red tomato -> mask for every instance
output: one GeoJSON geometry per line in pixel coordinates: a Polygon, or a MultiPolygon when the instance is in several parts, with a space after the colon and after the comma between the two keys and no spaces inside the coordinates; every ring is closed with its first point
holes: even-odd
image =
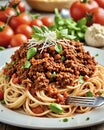
{"type": "Polygon", "coordinates": [[[25,24],[23,24],[19,25],[16,29],[16,33],[20,33],[25,35],[27,38],[31,38],[31,36],[32,32],[33,32],[31,27],[30,26],[25,24]]]}
{"type": "Polygon", "coordinates": [[[9,44],[11,39],[12,39],[12,38],[14,34],[13,30],[11,29],[12,28],[6,25],[2,22],[0,22],[0,46],[8,47],[9,44]]]}
{"type": "Polygon", "coordinates": [[[94,23],[97,23],[103,25],[104,25],[104,9],[99,7],[97,8],[91,9],[88,13],[88,15],[92,16],[92,21],[90,22],[94,23]]]}
{"type": "Polygon", "coordinates": [[[22,45],[22,44],[27,42],[27,37],[23,34],[17,34],[12,37],[14,38],[12,38],[10,43],[11,47],[14,47],[22,45]]]}
{"type": "Polygon", "coordinates": [[[18,16],[16,16],[12,17],[9,23],[10,26],[15,30],[19,25],[24,24],[30,25],[31,21],[31,19],[29,15],[25,13],[22,13],[18,16]]]}
{"type": "Polygon", "coordinates": [[[49,27],[50,26],[53,24],[53,19],[52,18],[48,16],[45,16],[41,18],[41,20],[45,26],[49,27]]]}
{"type": "Polygon", "coordinates": [[[8,7],[4,9],[1,9],[0,12],[0,21],[6,22],[9,15],[10,18],[10,16],[14,16],[16,13],[14,9],[9,7],[8,7]]]}
{"type": "Polygon", "coordinates": [[[100,7],[104,8],[104,0],[95,0],[98,4],[100,7]]]}
{"type": "Polygon", "coordinates": [[[31,22],[31,26],[33,26],[33,25],[41,27],[43,24],[41,20],[37,18],[33,19],[31,22]]]}
{"type": "Polygon", "coordinates": [[[4,97],[4,93],[1,89],[0,91],[0,99],[1,101],[4,97]]]}
{"type": "Polygon", "coordinates": [[[14,8],[18,7],[18,9],[19,9],[21,13],[25,11],[26,9],[25,3],[23,1],[19,0],[12,0],[9,2],[9,6],[14,8]]]}
{"type": "Polygon", "coordinates": [[[85,0],[81,1],[76,1],[71,5],[70,10],[71,17],[76,21],[82,18],[83,17],[85,17],[86,13],[91,9],[96,8],[94,7],[98,7],[98,5],[96,1],[92,0],[90,0],[86,2],[83,1],[85,0]]]}

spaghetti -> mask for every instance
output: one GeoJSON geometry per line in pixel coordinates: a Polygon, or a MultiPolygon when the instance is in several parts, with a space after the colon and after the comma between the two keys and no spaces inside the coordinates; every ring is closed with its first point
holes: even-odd
{"type": "Polygon", "coordinates": [[[49,46],[46,48],[44,48],[42,52],[38,49],[42,46],[38,44],[36,47],[28,48],[28,43],[24,44],[17,50],[15,52],[11,57],[10,63],[7,63],[0,73],[0,89],[4,91],[4,99],[7,107],[11,109],[17,109],[21,108],[29,115],[40,117],[68,117],[73,115],[76,113],[84,113],[89,111],[93,108],[87,107],[75,106],[71,104],[67,106],[66,101],[67,96],[95,96],[104,95],[104,67],[98,64],[94,59],[94,57],[91,57],[89,52],[86,52],[83,47],[82,43],[64,39],[62,40],[58,40],[55,45],[49,46]]]}

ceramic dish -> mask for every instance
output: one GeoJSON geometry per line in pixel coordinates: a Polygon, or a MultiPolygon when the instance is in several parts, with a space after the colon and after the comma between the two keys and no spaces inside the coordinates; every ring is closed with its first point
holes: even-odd
{"type": "MultiPolygon", "coordinates": [[[[12,125],[25,128],[36,129],[69,129],[73,129],[85,127],[91,126],[102,123],[104,122],[104,106],[97,108],[87,113],[83,114],[76,114],[76,115],[72,117],[68,117],[66,123],[65,120],[63,120],[67,118],[45,118],[35,117],[27,115],[26,115],[22,112],[18,110],[19,111],[14,111],[7,108],[3,105],[0,104],[0,122],[1,122],[12,125]]],[[[104,50],[102,50],[90,47],[85,47],[85,49],[90,51],[93,56],[96,56],[95,59],[100,63],[98,64],[104,65],[104,50]],[[97,56],[96,55],[97,53],[97,56]]],[[[17,48],[13,48],[5,50],[1,52],[0,53],[0,67],[1,67],[7,62],[10,60],[10,57],[17,48]]]]}

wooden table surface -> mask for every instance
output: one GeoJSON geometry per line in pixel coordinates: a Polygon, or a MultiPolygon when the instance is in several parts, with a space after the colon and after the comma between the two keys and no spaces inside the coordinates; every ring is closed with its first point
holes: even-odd
{"type": "MultiPolygon", "coordinates": [[[[22,128],[10,125],[6,124],[0,122],[0,130],[33,130],[31,129],[22,128]]],[[[104,123],[90,127],[82,128],[76,130],[103,130],[104,130],[104,123]]],[[[5,0],[0,0],[0,5],[4,5],[4,4],[6,1],[7,0],[3,1],[5,0]]],[[[28,10],[30,10],[32,9],[27,5],[26,6],[28,10]]],[[[77,129],[73,129],[75,130],[77,129]]],[[[44,13],[43,12],[43,14],[44,14],[44,13]]],[[[104,48],[103,47],[103,49],[104,49],[104,48]]],[[[35,128],[34,127],[34,129],[35,129],[35,128]]]]}

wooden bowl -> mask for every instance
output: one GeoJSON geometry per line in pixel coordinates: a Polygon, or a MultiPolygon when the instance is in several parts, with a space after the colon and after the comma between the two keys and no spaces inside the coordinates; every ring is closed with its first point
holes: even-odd
{"type": "Polygon", "coordinates": [[[28,4],[31,8],[39,11],[52,12],[53,12],[55,8],[58,8],[60,11],[62,8],[69,9],[71,5],[74,1],[77,1],[75,0],[26,0],[28,4]]]}

